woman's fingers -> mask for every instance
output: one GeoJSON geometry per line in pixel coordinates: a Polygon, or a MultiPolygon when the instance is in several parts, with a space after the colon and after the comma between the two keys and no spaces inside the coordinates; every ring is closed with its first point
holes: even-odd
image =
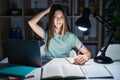
{"type": "Polygon", "coordinates": [[[75,64],[81,64],[79,65],[84,64],[85,64],[86,60],[84,55],[79,55],[74,58],[75,62],[75,64]]]}

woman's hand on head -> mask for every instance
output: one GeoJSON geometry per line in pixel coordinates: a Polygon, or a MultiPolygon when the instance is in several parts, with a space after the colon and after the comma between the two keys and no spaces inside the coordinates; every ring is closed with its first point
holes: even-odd
{"type": "Polygon", "coordinates": [[[51,8],[54,3],[52,3],[47,9],[49,14],[51,8]]]}
{"type": "Polygon", "coordinates": [[[81,65],[86,64],[84,63],[88,61],[88,57],[85,55],[79,55],[74,57],[75,64],[80,64],[81,65]]]}
{"type": "Polygon", "coordinates": [[[50,11],[51,7],[48,7],[47,10],[48,14],[50,11]]]}

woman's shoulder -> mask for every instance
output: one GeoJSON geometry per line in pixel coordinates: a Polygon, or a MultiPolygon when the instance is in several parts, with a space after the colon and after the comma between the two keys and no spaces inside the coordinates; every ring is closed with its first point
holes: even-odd
{"type": "Polygon", "coordinates": [[[73,37],[76,36],[75,33],[70,32],[66,32],[66,35],[69,36],[73,37]]]}
{"type": "Polygon", "coordinates": [[[75,35],[75,33],[71,32],[66,32],[67,35],[75,35]]]}

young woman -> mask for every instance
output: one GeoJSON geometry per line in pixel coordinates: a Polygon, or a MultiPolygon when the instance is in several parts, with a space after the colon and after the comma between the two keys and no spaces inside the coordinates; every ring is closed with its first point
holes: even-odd
{"type": "Polygon", "coordinates": [[[47,9],[39,13],[31,19],[28,23],[34,32],[42,38],[43,38],[43,39],[45,43],[46,47],[45,46],[46,57],[53,58],[59,57],[60,58],[64,57],[68,57],[70,52],[72,48],[76,47],[82,54],[83,55],[79,55],[74,58],[76,64],[83,64],[88,60],[91,58],[91,54],[90,52],[82,43],[77,37],[77,36],[69,31],[67,22],[65,12],[62,6],[58,4],[54,4],[47,9]],[[46,31],[42,28],[43,27],[37,24],[39,20],[47,14],[49,13],[49,15],[47,27],[47,31],[46,31]]]}

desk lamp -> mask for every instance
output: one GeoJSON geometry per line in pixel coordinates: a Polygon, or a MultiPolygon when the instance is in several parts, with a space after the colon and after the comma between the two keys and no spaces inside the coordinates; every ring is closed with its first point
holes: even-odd
{"type": "MultiPolygon", "coordinates": [[[[94,13],[93,16],[94,17],[101,23],[109,30],[111,31],[111,34],[109,38],[108,39],[107,43],[105,43],[105,45],[101,48],[100,52],[101,52],[100,56],[96,56],[94,59],[94,62],[104,64],[108,64],[113,63],[112,59],[106,56],[105,57],[105,53],[109,45],[110,44],[115,33],[116,28],[111,26],[107,21],[105,21],[103,17],[97,13],[94,13]]],[[[85,16],[86,14],[83,14],[85,15],[81,17],[76,21],[75,25],[76,23],[76,25],[79,29],[83,31],[89,30],[87,29],[90,28],[90,23],[89,16],[88,15],[91,13],[87,14],[87,16],[86,18],[85,16]],[[87,30],[83,30],[81,29],[84,28],[87,30]],[[80,28],[78,27],[83,27],[82,28],[80,28]],[[87,18],[89,19],[86,19],[87,18]]],[[[88,9],[90,8],[86,9],[82,12],[86,13],[91,10],[88,9]],[[85,11],[87,12],[84,12],[85,11]]]]}
{"type": "Polygon", "coordinates": [[[86,8],[84,8],[82,14],[83,15],[79,18],[77,20],[75,24],[76,24],[79,30],[83,31],[87,31],[89,27],[90,29],[91,26],[89,18],[90,13],[90,9],[86,8]]]}

